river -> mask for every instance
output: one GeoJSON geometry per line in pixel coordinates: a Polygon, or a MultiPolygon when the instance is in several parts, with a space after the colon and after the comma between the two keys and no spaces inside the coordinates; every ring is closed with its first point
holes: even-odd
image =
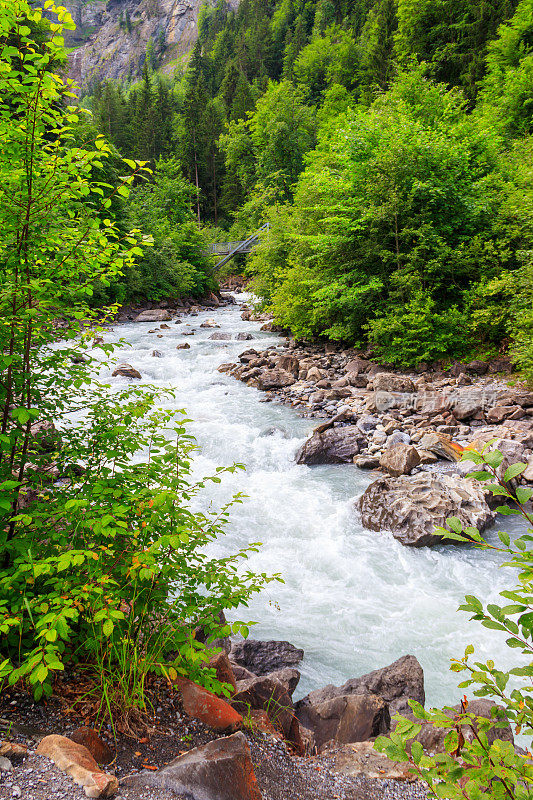
{"type": "MultiPolygon", "coordinates": [[[[210,485],[202,501],[219,505],[236,492],[244,492],[249,498],[235,509],[227,534],[216,544],[216,554],[231,553],[250,541],[262,541],[263,547],[247,561],[246,568],[282,574],[285,582],[272,584],[243,611],[240,618],[258,621],[250,633],[253,638],[287,640],[305,650],[301,681],[294,698],[331,682],[336,684],[387,664],[405,654],[414,653],[424,668],[427,700],[430,705],[456,703],[463,692],[457,689],[458,676],[448,671],[450,657],[462,655],[466,644],[472,642],[480,659],[493,658],[500,667],[510,666],[513,656],[497,633],[472,622],[457,608],[465,593],[475,594],[485,601],[497,601],[497,593],[510,580],[493,554],[463,547],[405,548],[389,535],[365,530],[357,521],[352,505],[373,478],[369,474],[349,465],[307,467],[294,464],[294,454],[318,421],[301,418],[292,409],[263,401],[266,395],[216,370],[221,363],[235,360],[242,350],[283,343],[277,335],[260,332],[260,322],[242,322],[238,305],[189,317],[163,331],[163,339],[150,332],[158,323],[126,323],[106,334],[106,341],[126,340],[131,345],[115,352],[115,356],[137,367],[147,382],[176,389],[175,408],[185,408],[194,422],[189,426],[200,447],[194,466],[196,476],[213,474],[215,467],[238,462],[246,465],[246,471],[226,476],[221,485],[210,485]],[[199,328],[200,323],[214,316],[222,332],[250,332],[256,341],[210,341],[213,330],[199,328]],[[189,342],[190,350],[176,350],[176,344],[189,342]],[[162,358],[151,357],[155,348],[163,354],[162,358]],[[182,335],[193,328],[195,336],[182,335]]],[[[110,378],[111,369],[106,365],[101,374],[118,388],[128,383],[124,378],[110,378]]]]}

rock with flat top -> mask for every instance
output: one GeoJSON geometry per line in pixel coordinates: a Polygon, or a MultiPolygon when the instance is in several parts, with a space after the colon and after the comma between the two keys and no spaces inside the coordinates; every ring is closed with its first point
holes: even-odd
{"type": "Polygon", "coordinates": [[[231,661],[244,667],[255,675],[267,675],[272,672],[287,667],[295,667],[301,662],[304,656],[304,651],[285,641],[247,639],[239,642],[233,642],[229,656],[231,661]]]}
{"type": "Polygon", "coordinates": [[[195,748],[173,760],[170,764],[154,772],[145,770],[135,775],[127,776],[121,780],[121,784],[128,788],[139,789],[152,787],[194,800],[261,800],[261,795],[254,772],[249,748],[245,736],[240,732],[233,735],[212,741],[205,745],[195,748]]]}
{"type": "Polygon", "coordinates": [[[244,715],[251,709],[266,711],[273,724],[283,735],[285,739],[298,749],[302,749],[299,724],[294,713],[294,706],[291,698],[283,685],[275,679],[267,676],[255,676],[252,678],[237,682],[237,690],[231,700],[232,706],[239,712],[244,715]]]}
{"type": "Polygon", "coordinates": [[[396,539],[404,545],[414,547],[430,546],[449,542],[434,531],[439,526],[445,527],[447,518],[454,516],[459,518],[463,525],[474,527],[482,531],[493,522],[495,515],[487,503],[486,494],[480,485],[455,475],[431,473],[420,473],[414,476],[386,477],[380,478],[370,485],[355,504],[365,528],[375,531],[390,531],[396,539]]]}
{"type": "Polygon", "coordinates": [[[395,762],[389,759],[382,753],[375,751],[372,741],[365,741],[340,745],[336,743],[326,749],[327,765],[333,772],[349,777],[357,777],[362,776],[370,780],[416,781],[416,777],[410,770],[410,765],[405,762],[395,762]]]}
{"type": "Polygon", "coordinates": [[[150,309],[142,312],[134,318],[134,322],[155,322],[168,321],[172,319],[171,315],[168,311],[161,309],[150,309]]]}
{"type": "Polygon", "coordinates": [[[257,378],[258,384],[258,388],[262,390],[268,390],[286,387],[295,383],[296,379],[292,374],[278,367],[271,369],[263,369],[257,378]]]}
{"type": "Polygon", "coordinates": [[[404,393],[411,393],[415,392],[415,386],[413,382],[408,376],[398,375],[391,373],[383,372],[374,376],[372,380],[375,391],[395,392],[404,393]]]}
{"type": "Polygon", "coordinates": [[[342,743],[366,741],[388,731],[390,724],[390,718],[388,706],[381,697],[371,694],[349,694],[335,697],[307,708],[306,725],[313,733],[316,747],[320,751],[326,743],[333,741],[342,743]]]}
{"type": "Polygon", "coordinates": [[[112,373],[112,377],[124,377],[138,380],[142,379],[141,373],[131,365],[126,363],[118,365],[112,373]]]}

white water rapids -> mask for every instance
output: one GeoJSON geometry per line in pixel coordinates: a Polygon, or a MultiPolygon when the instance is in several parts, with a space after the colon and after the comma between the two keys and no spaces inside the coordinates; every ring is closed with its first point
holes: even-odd
{"type": "MultiPolygon", "coordinates": [[[[301,680],[295,698],[331,682],[336,684],[388,664],[408,652],[416,655],[424,669],[428,705],[457,703],[464,692],[456,688],[460,677],[449,672],[449,658],[462,656],[466,644],[473,642],[479,659],[493,658],[498,666],[509,667],[514,657],[496,632],[485,629],[457,609],[465,594],[475,594],[485,601],[497,602],[497,593],[514,578],[498,567],[498,557],[472,548],[449,546],[416,549],[403,547],[388,534],[366,531],[358,522],[351,507],[373,478],[351,465],[306,467],[294,463],[294,454],[318,421],[300,418],[293,409],[262,401],[266,395],[216,370],[222,362],[235,361],[242,350],[283,343],[277,335],[259,332],[260,323],[241,321],[239,305],[184,318],[178,326],[171,322],[161,338],[150,332],[158,323],[122,324],[106,335],[106,341],[126,340],[132,346],[115,351],[114,357],[138,368],[146,382],[176,390],[175,408],[184,408],[194,421],[190,428],[200,447],[194,464],[195,476],[212,475],[217,466],[244,463],[247,471],[225,476],[221,485],[209,484],[204,496],[217,507],[238,490],[250,498],[234,508],[232,523],[216,547],[217,554],[231,553],[247,543],[261,541],[263,546],[246,564],[246,569],[282,573],[285,584],[271,583],[238,617],[258,621],[249,634],[254,638],[287,640],[305,650],[301,680]],[[257,341],[209,341],[212,330],[198,328],[201,322],[214,316],[222,332],[251,332],[257,341]],[[176,344],[189,342],[190,350],[176,350],[176,344]],[[272,435],[261,435],[274,426],[281,429],[272,435]],[[163,354],[162,358],[151,357],[155,348],[163,354]],[[195,336],[183,336],[183,331],[196,330],[195,336]]],[[[106,365],[101,376],[118,388],[127,384],[127,379],[110,377],[112,367],[106,365]]],[[[510,517],[501,524],[509,531],[510,517]]]]}

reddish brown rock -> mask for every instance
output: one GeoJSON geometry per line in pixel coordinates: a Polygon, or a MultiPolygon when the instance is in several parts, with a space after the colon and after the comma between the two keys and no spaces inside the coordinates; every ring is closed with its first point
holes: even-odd
{"type": "Polygon", "coordinates": [[[108,764],[113,760],[114,755],[111,749],[100,737],[96,730],[87,726],[82,726],[73,732],[69,737],[73,742],[85,746],[98,764],[108,764]]]}
{"type": "Polygon", "coordinates": [[[410,474],[413,469],[421,463],[421,458],[416,448],[411,445],[399,442],[392,447],[386,449],[380,458],[380,466],[392,476],[396,476],[410,474]]]}
{"type": "Polygon", "coordinates": [[[51,759],[58,767],[69,775],[78,785],[82,786],[87,797],[91,798],[108,797],[114,795],[118,788],[118,782],[115,776],[109,775],[101,771],[93,757],[86,747],[76,743],[67,737],[56,735],[50,735],[42,739],[35,752],[51,759]]]}
{"type": "Polygon", "coordinates": [[[191,717],[197,719],[217,731],[227,731],[232,733],[240,729],[243,723],[242,716],[224,700],[218,697],[204,688],[188,680],[180,680],[176,682],[181,693],[185,713],[191,717]]]}
{"type": "Polygon", "coordinates": [[[229,684],[234,692],[236,691],[236,680],[233,669],[226,652],[222,651],[211,658],[208,665],[216,670],[217,678],[221,682],[229,684]]]}

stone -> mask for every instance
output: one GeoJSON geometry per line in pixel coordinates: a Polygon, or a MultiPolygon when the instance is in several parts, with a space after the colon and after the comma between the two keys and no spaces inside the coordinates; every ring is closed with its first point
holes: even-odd
{"type": "Polygon", "coordinates": [[[482,531],[494,521],[495,515],[488,505],[485,492],[481,486],[456,475],[423,472],[414,476],[386,477],[379,478],[370,485],[355,504],[365,528],[375,531],[390,531],[394,537],[404,545],[415,547],[430,546],[447,542],[434,529],[439,526],[446,526],[447,517],[456,516],[466,526],[474,527],[482,531]]]}
{"type": "Polygon", "coordinates": [[[108,764],[114,759],[114,754],[110,747],[103,741],[96,730],[87,726],[82,726],[74,731],[69,737],[73,741],[87,748],[90,753],[98,764],[108,764]]]}
{"type": "Polygon", "coordinates": [[[318,704],[313,705],[306,709],[306,725],[313,733],[316,746],[319,751],[328,742],[333,740],[340,743],[366,741],[388,731],[390,724],[390,718],[388,706],[381,697],[371,694],[350,694],[335,697],[318,704]]]}
{"type": "Polygon", "coordinates": [[[208,666],[215,669],[217,678],[221,682],[229,684],[234,692],[236,691],[236,680],[232,666],[229,660],[228,654],[224,651],[221,651],[213,656],[208,662],[208,666]]]}
{"type": "Polygon", "coordinates": [[[154,772],[145,770],[138,774],[127,776],[121,780],[121,785],[135,789],[147,787],[153,787],[195,800],[261,800],[261,795],[254,772],[249,748],[245,736],[240,732],[228,737],[212,741],[205,745],[193,749],[175,759],[164,767],[154,772]]]}
{"type": "Polygon", "coordinates": [[[295,383],[296,379],[292,374],[280,368],[276,367],[272,369],[264,369],[258,377],[258,389],[267,390],[286,387],[295,383]]]}
{"type": "Polygon", "coordinates": [[[231,340],[231,334],[226,332],[216,332],[209,336],[209,340],[225,340],[223,341],[231,340]]]}
{"type": "Polygon", "coordinates": [[[331,428],[321,433],[314,433],[296,453],[296,463],[309,465],[318,464],[350,463],[359,452],[362,446],[366,445],[366,440],[357,424],[341,427],[331,428]]]}
{"type": "Polygon", "coordinates": [[[372,381],[375,391],[380,391],[404,393],[412,393],[416,390],[413,382],[409,377],[392,373],[383,372],[374,376],[372,381]]]}
{"type": "Polygon", "coordinates": [[[251,334],[247,332],[240,332],[235,336],[236,340],[240,341],[244,341],[253,340],[255,337],[251,334]]]}
{"type": "Polygon", "coordinates": [[[163,355],[160,351],[156,350],[153,350],[152,353],[152,357],[161,358],[163,357],[163,355]]]}
{"type": "Polygon", "coordinates": [[[118,377],[116,376],[124,377],[132,379],[141,379],[142,377],[141,373],[129,364],[124,363],[118,365],[112,373],[112,377],[118,377]]]}
{"type": "Polygon", "coordinates": [[[353,375],[358,375],[362,373],[366,373],[370,369],[371,363],[365,359],[357,357],[348,362],[345,367],[345,373],[353,375]]]}
{"type": "Polygon", "coordinates": [[[433,453],[437,456],[452,462],[456,462],[460,461],[463,452],[463,448],[452,441],[450,436],[446,434],[432,431],[423,435],[419,442],[419,448],[433,453]]]}
{"type": "Polygon", "coordinates": [[[299,671],[296,669],[288,667],[283,668],[269,673],[266,677],[277,681],[282,685],[286,692],[291,698],[300,680],[301,675],[299,671]]]}
{"type": "Polygon", "coordinates": [[[410,713],[409,699],[415,700],[423,706],[425,702],[424,679],[422,667],[414,655],[406,655],[391,664],[356,678],[349,679],[346,683],[339,687],[331,684],[310,693],[295,704],[296,712],[300,722],[308,728],[308,708],[336,697],[350,695],[376,695],[382,698],[389,707],[390,714],[401,713],[410,713]]]}
{"type": "Polygon", "coordinates": [[[240,729],[243,723],[242,716],[228,703],[202,687],[186,679],[178,679],[174,682],[178,687],[182,698],[184,711],[189,716],[202,722],[217,731],[226,731],[232,733],[240,729]]]}
{"type": "Polygon", "coordinates": [[[28,750],[27,746],[17,743],[9,741],[0,741],[0,756],[9,757],[9,758],[23,756],[27,754],[28,750]]]}
{"type": "Polygon", "coordinates": [[[241,665],[234,662],[230,662],[235,679],[237,682],[240,681],[247,680],[251,678],[256,677],[252,672],[241,665]]]}
{"type": "Polygon", "coordinates": [[[393,446],[386,449],[381,456],[379,461],[381,468],[393,476],[410,474],[414,468],[420,464],[421,460],[417,450],[414,446],[400,442],[393,446]]]}
{"type": "Polygon", "coordinates": [[[489,364],[487,362],[479,360],[474,360],[466,365],[466,371],[472,374],[480,376],[484,375],[488,372],[489,368],[489,364]]]}
{"type": "Polygon", "coordinates": [[[0,755],[0,772],[12,772],[13,768],[13,765],[10,760],[6,757],[2,755],[1,757],[0,755]]]}
{"type": "Polygon", "coordinates": [[[200,328],[220,328],[220,325],[217,324],[215,319],[209,319],[199,325],[200,328]]]}
{"type": "MultiPolygon", "coordinates": [[[[398,430],[394,430],[394,432],[389,435],[387,442],[387,447],[393,447],[400,443],[409,445],[411,442],[411,437],[405,432],[398,430]]],[[[389,430],[385,429],[385,433],[389,434],[389,430]]]]}
{"type": "Polygon", "coordinates": [[[467,420],[473,418],[483,410],[487,402],[484,392],[479,389],[464,389],[453,393],[448,396],[451,411],[457,420],[467,420]]]}
{"type": "Polygon", "coordinates": [[[357,777],[362,776],[370,780],[415,781],[416,777],[410,770],[410,764],[403,762],[393,762],[382,753],[375,750],[372,742],[365,741],[328,747],[325,751],[327,758],[327,766],[334,772],[349,777],[357,777]]]}
{"type": "Polygon", "coordinates": [[[190,344],[186,342],[178,345],[176,347],[177,350],[183,350],[190,349],[190,344]]]}
{"type": "Polygon", "coordinates": [[[375,429],[380,422],[380,420],[378,417],[370,415],[364,415],[359,418],[357,422],[357,426],[363,433],[367,433],[375,429]]]}
{"type": "Polygon", "coordinates": [[[296,377],[298,376],[299,372],[299,360],[295,356],[287,355],[283,355],[278,358],[277,362],[277,366],[282,369],[296,377]]]}
{"type": "Polygon", "coordinates": [[[524,409],[519,405],[503,406],[497,405],[488,411],[486,417],[488,423],[494,424],[498,424],[508,419],[519,419],[524,416],[524,409]]]}
{"type": "Polygon", "coordinates": [[[231,650],[229,656],[231,661],[243,666],[255,675],[263,676],[285,667],[295,667],[301,662],[304,656],[304,651],[285,641],[248,639],[232,643],[231,650]]]}
{"type": "Polygon", "coordinates": [[[306,376],[306,380],[314,382],[320,381],[324,376],[324,371],[313,365],[307,372],[306,376]]]}
{"type": "Polygon", "coordinates": [[[364,456],[356,457],[354,460],[355,465],[360,469],[367,470],[371,470],[376,469],[380,466],[379,457],[372,455],[362,455],[364,456]]]}
{"type": "Polygon", "coordinates": [[[48,453],[56,451],[61,446],[61,437],[59,432],[53,422],[44,420],[32,424],[30,429],[32,440],[31,442],[32,448],[48,453]]]}
{"type": "Polygon", "coordinates": [[[237,690],[231,701],[233,707],[244,716],[253,709],[266,711],[274,726],[280,730],[286,740],[298,749],[302,748],[298,721],[294,713],[294,707],[291,697],[280,682],[268,676],[256,676],[247,680],[237,682],[237,690]]]}
{"type": "Polygon", "coordinates": [[[84,746],[76,743],[66,737],[53,734],[43,738],[36,749],[37,754],[50,758],[58,768],[65,772],[72,778],[74,782],[83,787],[86,796],[90,798],[109,797],[116,793],[118,786],[118,782],[115,776],[107,774],[100,770],[94,758],[84,746]]]}
{"type": "Polygon", "coordinates": [[[145,310],[135,317],[134,322],[153,322],[168,321],[172,319],[171,315],[168,311],[160,309],[152,309],[148,310],[145,310]]]}

